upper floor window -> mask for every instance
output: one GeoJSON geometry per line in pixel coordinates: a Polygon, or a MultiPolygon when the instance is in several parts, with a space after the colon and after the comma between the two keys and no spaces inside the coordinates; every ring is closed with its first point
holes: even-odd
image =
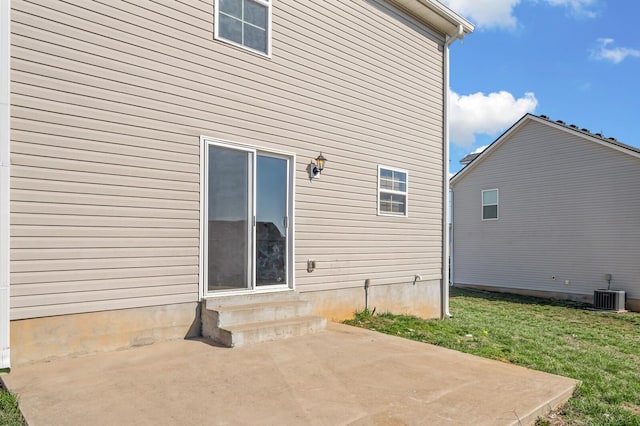
{"type": "Polygon", "coordinates": [[[378,214],[383,215],[407,216],[408,192],[408,172],[401,170],[378,166],[378,214]]]}
{"type": "Polygon", "coordinates": [[[270,39],[271,27],[271,0],[215,0],[215,38],[223,40],[249,49],[270,56],[271,43],[270,39]]]}
{"type": "Polygon", "coordinates": [[[498,219],[498,189],[493,189],[489,190],[482,190],[482,220],[487,220],[498,219]]]}

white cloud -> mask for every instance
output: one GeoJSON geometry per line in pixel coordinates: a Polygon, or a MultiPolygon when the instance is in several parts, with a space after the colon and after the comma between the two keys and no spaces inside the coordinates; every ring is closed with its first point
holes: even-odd
{"type": "Polygon", "coordinates": [[[617,47],[613,48],[609,46],[614,43],[614,39],[608,38],[599,38],[597,41],[598,47],[591,52],[592,59],[609,61],[615,64],[618,64],[628,57],[640,57],[640,50],[623,47],[617,47]]]}
{"type": "Polygon", "coordinates": [[[522,0],[444,0],[445,4],[458,13],[469,18],[480,28],[490,28],[495,27],[499,28],[514,29],[518,21],[513,14],[513,8],[522,0]]]}
{"type": "Polygon", "coordinates": [[[595,5],[595,0],[543,0],[547,3],[553,6],[564,6],[569,8],[574,15],[583,17],[594,18],[597,14],[589,8],[595,5]]]}
{"type": "Polygon", "coordinates": [[[486,95],[482,92],[461,96],[451,90],[449,100],[449,115],[451,130],[450,137],[453,144],[463,147],[471,147],[475,139],[475,134],[486,134],[492,137],[515,122],[525,114],[533,112],[537,106],[538,102],[534,93],[529,92],[519,99],[515,99],[511,93],[504,91],[490,93],[486,95]]]}
{"type": "Polygon", "coordinates": [[[568,8],[573,14],[577,16],[593,18],[597,14],[589,8],[595,4],[596,0],[442,0],[446,5],[458,13],[468,18],[472,21],[480,28],[499,28],[512,30],[516,28],[518,23],[517,17],[514,14],[515,7],[523,1],[527,1],[533,3],[544,3],[553,6],[560,6],[568,8]]]}
{"type": "Polygon", "coordinates": [[[471,154],[478,154],[483,152],[489,145],[483,145],[474,150],[471,154]]]}

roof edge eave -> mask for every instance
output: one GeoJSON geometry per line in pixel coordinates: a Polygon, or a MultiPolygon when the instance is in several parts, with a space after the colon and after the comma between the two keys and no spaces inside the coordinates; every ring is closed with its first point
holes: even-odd
{"type": "Polygon", "coordinates": [[[554,121],[545,116],[540,116],[530,113],[526,113],[517,121],[496,139],[479,155],[450,178],[450,185],[455,186],[462,178],[465,175],[479,164],[501,145],[504,141],[520,127],[531,121],[537,122],[580,137],[586,140],[640,159],[640,149],[624,144],[616,140],[612,141],[584,131],[572,127],[561,122],[554,121]]]}
{"type": "Polygon", "coordinates": [[[439,31],[450,37],[452,37],[458,33],[458,29],[461,25],[465,35],[473,32],[475,27],[472,23],[443,4],[435,0],[386,0],[389,2],[398,5],[404,9],[411,13],[419,19],[430,24],[439,31]]]}

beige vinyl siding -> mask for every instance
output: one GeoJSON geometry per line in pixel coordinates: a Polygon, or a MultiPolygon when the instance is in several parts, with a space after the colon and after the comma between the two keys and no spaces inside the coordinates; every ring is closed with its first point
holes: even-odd
{"type": "Polygon", "coordinates": [[[516,132],[487,157],[483,159],[454,185],[454,282],[460,283],[585,295],[592,295],[595,289],[606,287],[605,274],[613,274],[612,288],[626,290],[629,297],[640,298],[640,244],[640,217],[634,213],[640,210],[638,186],[640,179],[640,158],[588,140],[576,133],[531,121],[516,132]],[[480,190],[499,188],[499,219],[495,221],[480,221],[480,190]]]}
{"type": "Polygon", "coordinates": [[[11,249],[12,319],[198,300],[199,226],[199,136],[296,153],[295,257],[297,289],[304,291],[360,286],[370,277],[374,285],[408,282],[419,272],[425,280],[441,278],[442,142],[442,37],[384,2],[322,2],[274,1],[271,60],[213,39],[213,1],[199,2],[66,2],[12,1],[12,135],[11,249]],[[409,170],[409,218],[377,217],[377,164],[409,170]],[[329,160],[321,178],[310,183],[305,166],[322,151],[329,160]],[[318,267],[312,275],[306,272],[306,259],[315,258],[318,267]]]}

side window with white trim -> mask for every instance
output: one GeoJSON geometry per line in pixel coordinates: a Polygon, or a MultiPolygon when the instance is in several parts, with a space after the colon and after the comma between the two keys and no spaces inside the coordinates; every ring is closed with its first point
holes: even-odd
{"type": "Polygon", "coordinates": [[[491,189],[489,190],[482,190],[482,220],[498,220],[498,189],[491,189]]]}
{"type": "Polygon", "coordinates": [[[272,0],[215,0],[215,38],[269,56],[271,48],[271,18],[272,0]]]}
{"type": "Polygon", "coordinates": [[[408,172],[403,170],[378,166],[378,215],[408,216],[408,172]]]}

